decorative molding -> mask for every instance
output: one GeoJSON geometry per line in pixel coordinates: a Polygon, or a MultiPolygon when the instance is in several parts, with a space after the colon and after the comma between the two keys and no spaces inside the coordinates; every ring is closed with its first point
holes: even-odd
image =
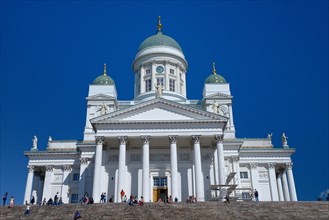
{"type": "Polygon", "coordinates": [[[98,145],[103,144],[105,139],[105,137],[103,136],[96,136],[95,138],[97,146],[98,145]]]}
{"type": "Polygon", "coordinates": [[[63,169],[65,173],[65,170],[67,172],[71,172],[72,170],[72,166],[70,165],[63,165],[63,169]]]}
{"type": "Polygon", "coordinates": [[[200,139],[201,135],[192,135],[192,138],[193,144],[197,144],[200,143],[200,139]]]}
{"type": "Polygon", "coordinates": [[[84,157],[80,158],[80,161],[81,165],[87,165],[88,163],[88,158],[87,157],[84,157]]]}
{"type": "Polygon", "coordinates": [[[143,144],[149,144],[151,137],[149,136],[141,136],[141,140],[143,144]]]}
{"type": "Polygon", "coordinates": [[[259,178],[262,179],[267,179],[268,177],[268,172],[264,171],[260,171],[259,174],[259,178]]]}
{"type": "Polygon", "coordinates": [[[267,169],[274,169],[276,165],[275,163],[267,163],[266,166],[267,169]]]}
{"type": "Polygon", "coordinates": [[[233,162],[238,162],[239,160],[239,156],[233,156],[231,157],[232,161],[233,162]]]}
{"type": "Polygon", "coordinates": [[[46,168],[46,172],[52,172],[53,170],[53,166],[51,165],[46,165],[45,168],[46,168]]]}
{"type": "Polygon", "coordinates": [[[29,165],[27,166],[29,174],[30,172],[34,172],[35,170],[35,166],[31,165],[29,165]]]}
{"type": "Polygon", "coordinates": [[[288,169],[292,169],[293,163],[291,162],[287,163],[286,164],[286,168],[288,169]]]}
{"type": "Polygon", "coordinates": [[[224,134],[215,134],[214,136],[216,144],[218,143],[222,143],[224,138],[224,134]]]}
{"type": "Polygon", "coordinates": [[[258,167],[258,163],[251,163],[249,164],[251,169],[257,169],[258,167]]]}
{"type": "Polygon", "coordinates": [[[169,136],[168,137],[171,145],[172,144],[176,144],[177,142],[177,135],[171,135],[169,136]]]}
{"type": "Polygon", "coordinates": [[[128,137],[126,136],[118,136],[118,141],[120,145],[125,145],[127,143],[128,139],[128,137]]]}

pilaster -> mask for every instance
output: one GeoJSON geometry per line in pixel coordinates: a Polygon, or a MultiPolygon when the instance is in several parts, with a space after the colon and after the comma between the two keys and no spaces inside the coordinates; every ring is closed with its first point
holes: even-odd
{"type": "Polygon", "coordinates": [[[25,204],[25,201],[30,202],[30,199],[32,191],[32,185],[33,179],[35,168],[34,166],[30,165],[28,165],[27,168],[28,168],[28,172],[26,186],[24,199],[23,204],[25,204]]]}
{"type": "Polygon", "coordinates": [[[194,151],[195,169],[195,175],[196,189],[196,193],[197,201],[205,201],[204,188],[204,184],[202,172],[201,155],[200,143],[200,139],[201,135],[194,135],[193,134],[192,139],[194,146],[194,151]]]}
{"type": "Polygon", "coordinates": [[[271,194],[272,201],[279,201],[278,194],[277,184],[276,182],[275,165],[274,163],[269,163],[266,165],[267,171],[268,169],[269,182],[271,194]]]}
{"type": "Polygon", "coordinates": [[[69,203],[69,174],[70,174],[72,170],[72,166],[70,165],[64,165],[63,168],[63,179],[62,190],[61,195],[63,203],[69,203]]]}

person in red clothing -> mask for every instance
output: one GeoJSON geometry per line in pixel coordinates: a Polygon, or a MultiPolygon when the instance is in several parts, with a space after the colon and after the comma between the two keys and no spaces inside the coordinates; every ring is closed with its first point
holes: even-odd
{"type": "Polygon", "coordinates": [[[120,194],[121,196],[121,203],[123,200],[123,198],[125,194],[124,190],[122,189],[120,194]]]}

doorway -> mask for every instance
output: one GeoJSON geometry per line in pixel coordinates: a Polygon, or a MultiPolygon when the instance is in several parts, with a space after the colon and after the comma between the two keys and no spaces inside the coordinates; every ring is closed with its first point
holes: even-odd
{"type": "Polygon", "coordinates": [[[161,198],[162,201],[164,201],[165,197],[168,196],[167,179],[167,177],[154,177],[153,180],[154,184],[153,185],[153,202],[156,202],[161,198]]]}

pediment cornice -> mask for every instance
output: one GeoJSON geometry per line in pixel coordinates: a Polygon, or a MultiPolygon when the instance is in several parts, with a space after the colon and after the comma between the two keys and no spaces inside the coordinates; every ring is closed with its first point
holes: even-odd
{"type": "Polygon", "coordinates": [[[233,97],[233,96],[218,92],[219,93],[212,94],[205,97],[204,99],[232,99],[233,97]]]}
{"type": "Polygon", "coordinates": [[[102,93],[94,95],[90,96],[89,96],[85,99],[90,100],[97,100],[95,101],[100,100],[115,100],[116,98],[112,96],[107,95],[102,93]]]}

